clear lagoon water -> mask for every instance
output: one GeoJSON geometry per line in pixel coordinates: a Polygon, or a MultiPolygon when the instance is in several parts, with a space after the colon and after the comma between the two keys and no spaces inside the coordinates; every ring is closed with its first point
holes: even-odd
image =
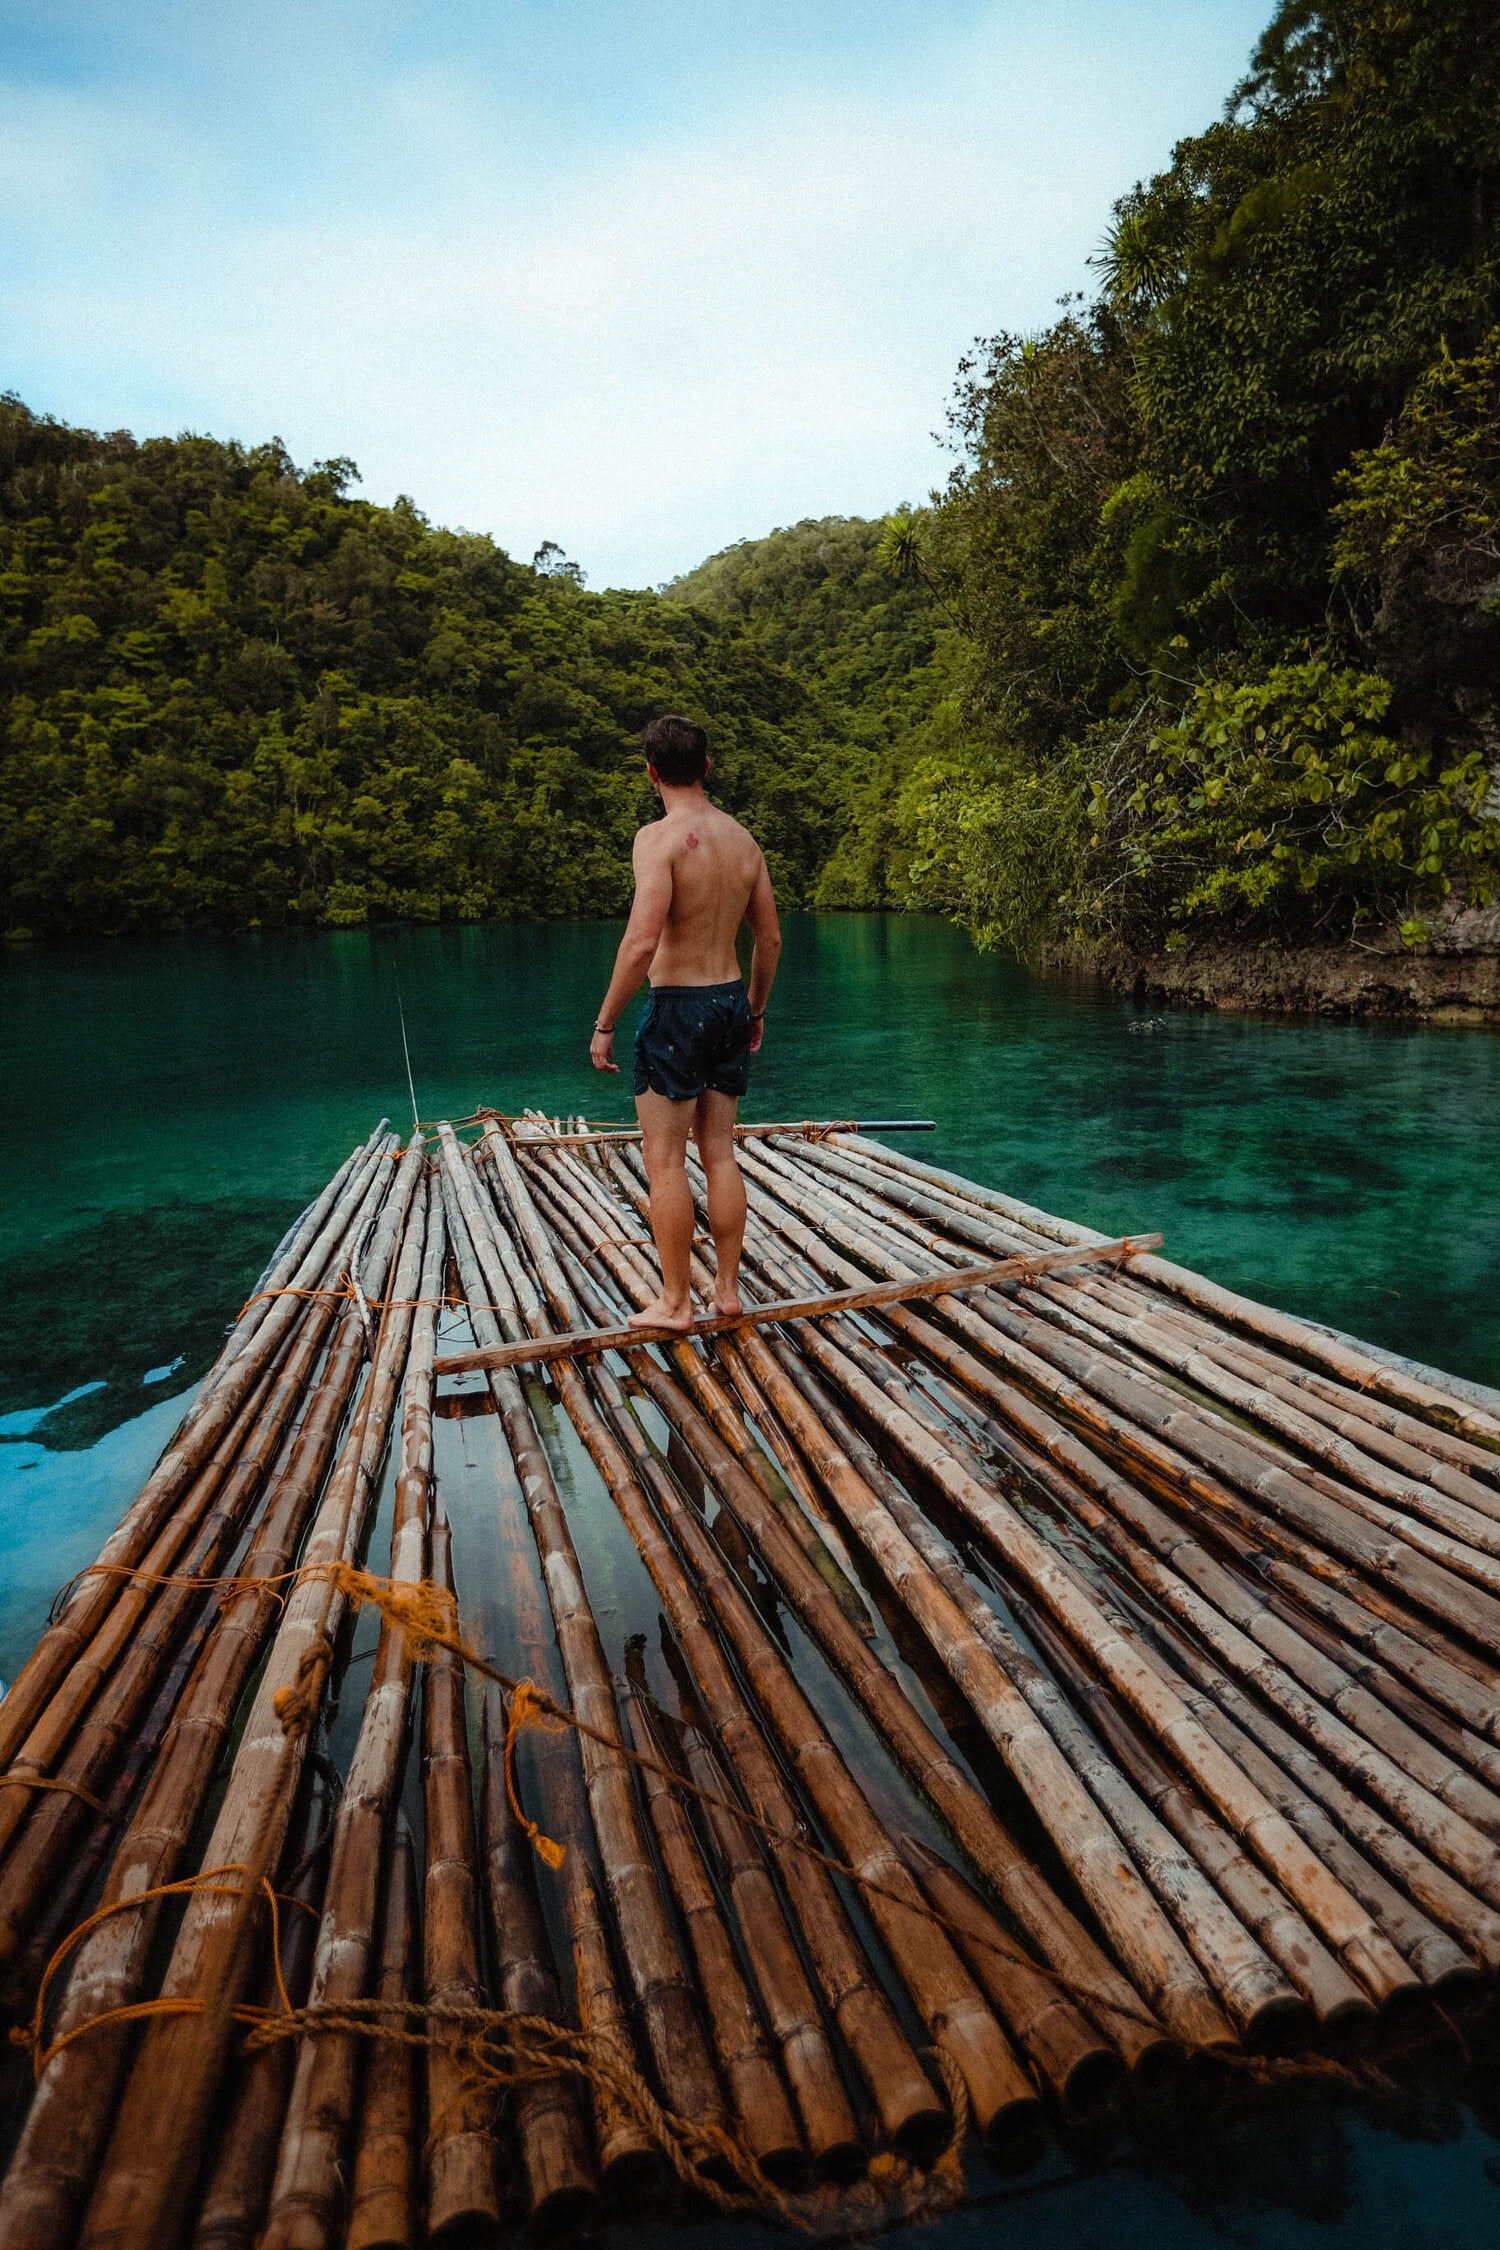
{"type": "MultiPolygon", "coordinates": [[[[9,1678],[36,1636],[56,1587],[92,1556],[139,1484],[283,1229],[379,1116],[410,1121],[401,1014],[423,1118],[532,1104],[619,1121],[630,1115],[628,1080],[594,1075],[586,1048],[619,926],[597,923],[323,935],[267,934],[34,950],[0,960],[0,1043],[12,1130],[0,1181],[0,1673],[9,1678]]],[[[1500,1039],[1481,1031],[1153,1012],[1084,987],[1042,981],[927,918],[792,916],[747,1117],[931,1116],[938,1130],[909,1144],[939,1162],[1110,1232],[1160,1228],[1170,1255],[1232,1285],[1475,1379],[1500,1384],[1500,1039]]],[[[1500,2238],[1500,2115],[1494,2057],[1475,2069],[1456,2050],[1377,2102],[1307,2089],[1165,2122],[1113,2150],[1054,2152],[1040,2176],[1003,2188],[939,2230],[953,2249],[1026,2242],[1029,2250],[1198,2246],[1437,2246],[1500,2238]]],[[[620,1578],[620,1623],[643,1622],[633,1562],[607,1524],[588,1524],[583,1560],[601,1596],[620,1578]]],[[[456,1484],[484,1483],[491,1425],[459,1421],[448,1454],[456,1484]]],[[[480,1534],[460,1534],[482,1569],[480,1534]]]]}

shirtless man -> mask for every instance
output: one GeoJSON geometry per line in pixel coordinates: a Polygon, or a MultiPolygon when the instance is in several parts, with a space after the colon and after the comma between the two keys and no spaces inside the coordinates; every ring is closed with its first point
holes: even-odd
{"type": "Polygon", "coordinates": [[[749,1056],[759,1050],[781,942],[772,888],[762,851],[745,828],[708,800],[703,785],[710,767],[704,730],[683,717],[665,716],[652,722],[641,737],[652,782],[663,801],[664,817],[639,829],[633,847],[635,898],[590,1046],[595,1068],[616,1073],[612,1038],[619,1015],[648,973],[652,992],[636,1034],[634,1088],[650,1190],[651,1224],[662,1268],[662,1292],[632,1318],[632,1324],[689,1329],[694,1317],[689,1290],[695,1208],[685,1170],[688,1138],[695,1138],[706,1176],[709,1221],[717,1255],[714,1303],[720,1313],[741,1311],[737,1285],[747,1205],[732,1138],[738,1099],[746,1090],[749,1056]],[[747,920],[754,938],[748,995],[737,964],[736,935],[747,920]]]}

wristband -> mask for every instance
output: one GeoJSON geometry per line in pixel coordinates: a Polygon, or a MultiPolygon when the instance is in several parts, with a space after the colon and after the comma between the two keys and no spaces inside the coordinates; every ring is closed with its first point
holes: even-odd
{"type": "Polygon", "coordinates": [[[594,1035],[612,1036],[615,1025],[606,1026],[596,1022],[593,1028],[594,1035]]]}
{"type": "Polygon", "coordinates": [[[766,1014],[766,1010],[758,1011],[751,1011],[751,1020],[754,1022],[763,1021],[766,1014]]]}

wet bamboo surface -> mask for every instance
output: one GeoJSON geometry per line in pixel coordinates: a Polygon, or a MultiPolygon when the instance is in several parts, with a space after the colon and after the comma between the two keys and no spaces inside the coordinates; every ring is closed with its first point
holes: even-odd
{"type": "MultiPolygon", "coordinates": [[[[860,2227],[952,2207],[960,2132],[1002,2173],[1029,2169],[1055,2133],[1105,2129],[1201,2069],[1336,2069],[1421,2038],[1500,1971],[1500,1405],[1223,1289],[1156,1254],[1157,1237],[1106,1239],[851,1130],[777,1128],[746,1136],[745,1318],[634,1339],[625,1324],[657,1289],[639,1146],[562,1119],[485,1117],[477,1134],[373,1132],[289,1231],[158,1465],[0,1707],[0,2002],[34,2046],[36,2077],[0,2194],[6,2250],[375,2247],[571,2236],[636,2207],[733,2207],[860,2227]],[[351,1590],[387,1604],[353,1662],[351,1590]]],[[[707,1307],[714,1278],[698,1169],[694,1283],[707,1307]]]]}

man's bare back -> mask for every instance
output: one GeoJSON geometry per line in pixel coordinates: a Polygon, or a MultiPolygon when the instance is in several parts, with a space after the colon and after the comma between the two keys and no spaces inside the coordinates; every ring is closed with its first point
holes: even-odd
{"type": "Polygon", "coordinates": [[[748,830],[705,798],[701,805],[677,806],[638,832],[633,850],[637,900],[663,883],[671,884],[666,917],[648,972],[652,985],[709,985],[731,980],[740,974],[735,941],[758,884],[771,891],[762,852],[748,830]]]}
{"type": "Polygon", "coordinates": [[[644,1324],[690,1327],[694,1204],[684,1168],[689,1134],[695,1139],[706,1174],[710,1225],[717,1255],[713,1291],[718,1310],[738,1311],[737,1277],[745,1219],[745,1199],[734,1151],[733,1124],[751,1056],[762,1044],[764,1017],[781,945],[775,902],[763,855],[750,833],[703,794],[708,762],[703,731],[684,719],[654,721],[644,737],[651,777],[663,801],[663,817],[639,830],[633,849],[635,897],[590,1048],[594,1067],[614,1073],[613,1036],[616,1019],[646,975],[652,994],[636,1036],[635,1091],[651,1194],[652,1225],[662,1265],[662,1293],[633,1318],[644,1324]],[[748,993],[740,975],[735,943],[742,922],[749,922],[754,942],[748,993]]]}

